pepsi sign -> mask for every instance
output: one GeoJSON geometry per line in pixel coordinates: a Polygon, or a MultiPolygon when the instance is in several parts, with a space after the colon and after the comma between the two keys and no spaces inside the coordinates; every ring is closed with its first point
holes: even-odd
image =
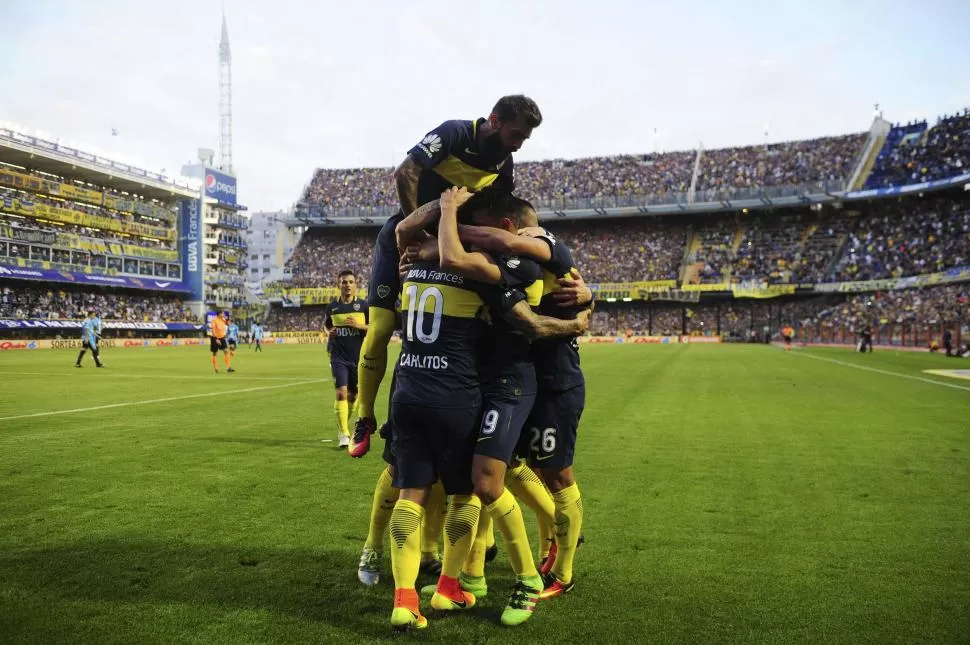
{"type": "Polygon", "coordinates": [[[237,203],[237,188],[236,179],[234,176],[209,168],[205,168],[204,183],[205,196],[216,200],[225,204],[235,206],[237,203]]]}

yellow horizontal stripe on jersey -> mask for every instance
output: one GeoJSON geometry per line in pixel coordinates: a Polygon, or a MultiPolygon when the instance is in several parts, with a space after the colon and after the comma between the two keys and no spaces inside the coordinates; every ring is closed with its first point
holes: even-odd
{"type": "Polygon", "coordinates": [[[498,178],[498,174],[493,172],[480,169],[470,165],[453,155],[451,155],[433,168],[435,172],[455,186],[465,187],[472,192],[477,192],[490,185],[498,178]]]}
{"type": "Polygon", "coordinates": [[[366,318],[364,312],[349,312],[347,313],[335,313],[331,314],[331,319],[335,327],[342,327],[349,326],[349,320],[355,320],[361,324],[366,324],[366,318]]]}
{"type": "MultiPolygon", "coordinates": [[[[565,274],[562,276],[556,276],[551,272],[544,268],[542,269],[543,274],[543,295],[558,292],[560,289],[558,282],[559,278],[564,277],[569,274],[565,274]]],[[[571,268],[569,272],[576,271],[576,268],[571,268]]]]}
{"type": "Polygon", "coordinates": [[[544,290],[545,284],[543,280],[537,280],[525,289],[528,304],[534,307],[539,305],[544,294],[544,290]]]}
{"type": "Polygon", "coordinates": [[[402,308],[406,313],[411,308],[411,286],[418,287],[414,296],[416,312],[421,313],[420,302],[424,293],[432,290],[426,301],[422,309],[425,314],[433,314],[438,306],[436,299],[439,292],[442,300],[442,315],[459,318],[474,318],[478,317],[484,303],[479,295],[473,291],[448,285],[427,283],[406,282],[403,286],[402,293],[402,308]]]}

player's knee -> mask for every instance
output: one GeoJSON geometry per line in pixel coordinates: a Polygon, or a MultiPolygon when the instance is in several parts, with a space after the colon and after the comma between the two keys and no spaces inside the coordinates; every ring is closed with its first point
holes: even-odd
{"type": "Polygon", "coordinates": [[[338,401],[348,401],[348,389],[345,385],[340,387],[336,388],[336,397],[338,401]]]}
{"type": "Polygon", "coordinates": [[[474,494],[480,498],[485,505],[493,504],[503,494],[505,486],[504,482],[505,468],[500,466],[497,460],[476,457],[473,466],[473,476],[474,494]]]}
{"type": "Polygon", "coordinates": [[[540,474],[552,493],[558,492],[575,484],[572,467],[568,467],[564,469],[541,469],[540,474]]]}
{"type": "Polygon", "coordinates": [[[428,498],[430,494],[430,486],[419,488],[404,488],[400,490],[399,499],[415,503],[423,507],[426,506],[428,498]]]}

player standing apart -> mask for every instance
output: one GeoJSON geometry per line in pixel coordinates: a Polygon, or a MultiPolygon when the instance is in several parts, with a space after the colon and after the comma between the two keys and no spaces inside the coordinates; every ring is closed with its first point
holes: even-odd
{"type": "Polygon", "coordinates": [[[79,353],[75,367],[82,368],[81,362],[86,351],[90,349],[97,368],[105,367],[100,358],[100,353],[98,342],[101,337],[102,327],[102,323],[95,310],[89,310],[87,318],[82,322],[81,333],[82,348],[79,353]]]}
{"type": "Polygon", "coordinates": [[[233,321],[232,321],[227,314],[227,320],[229,323],[227,327],[227,334],[226,338],[230,357],[234,358],[239,338],[239,326],[233,321]]]}
{"type": "Polygon", "coordinates": [[[222,351],[225,364],[228,372],[232,372],[236,371],[231,367],[231,361],[226,338],[228,331],[228,319],[229,315],[227,311],[217,313],[211,320],[210,340],[211,362],[215,373],[219,372],[218,368],[217,355],[220,350],[222,351]]]}
{"type": "Polygon", "coordinates": [[[253,323],[251,330],[251,340],[254,344],[254,350],[257,352],[262,352],[262,348],[263,330],[262,326],[258,323],[253,323]]]}
{"type": "Polygon", "coordinates": [[[339,297],[327,306],[324,325],[328,335],[328,348],[330,355],[330,365],[336,391],[335,409],[338,423],[339,437],[339,447],[347,447],[350,443],[349,419],[350,408],[357,396],[357,368],[362,342],[368,327],[368,304],[357,296],[358,288],[354,271],[344,269],[338,276],[339,297]]]}

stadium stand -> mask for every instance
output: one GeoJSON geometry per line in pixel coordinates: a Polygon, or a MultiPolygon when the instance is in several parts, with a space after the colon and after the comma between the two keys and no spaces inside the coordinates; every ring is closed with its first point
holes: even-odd
{"type": "Polygon", "coordinates": [[[876,164],[866,183],[866,188],[882,188],[942,179],[970,172],[970,109],[965,109],[962,113],[942,117],[932,129],[926,130],[926,122],[911,123],[904,126],[898,125],[891,130],[877,160],[876,164]]]}
{"type": "Polygon", "coordinates": [[[195,318],[185,308],[180,297],[144,292],[87,287],[83,288],[73,285],[37,286],[28,282],[10,282],[0,285],[0,318],[9,319],[60,320],[75,320],[84,318],[90,309],[96,310],[104,321],[149,322],[196,322],[195,318]]]}

